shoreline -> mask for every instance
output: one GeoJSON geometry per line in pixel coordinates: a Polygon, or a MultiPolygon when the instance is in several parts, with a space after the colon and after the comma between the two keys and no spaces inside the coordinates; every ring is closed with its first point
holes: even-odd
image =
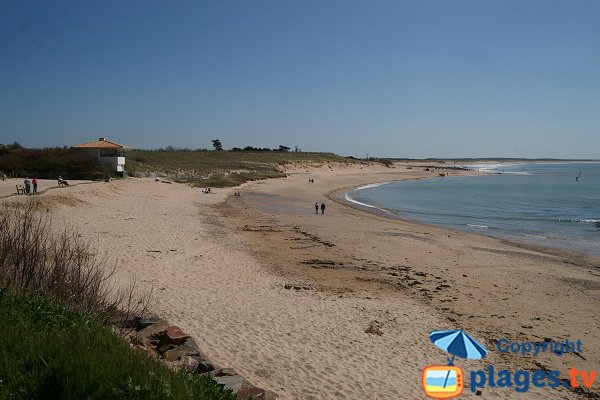
{"type": "MultiPolygon", "coordinates": [[[[599,259],[549,248],[432,225],[416,221],[388,217],[375,212],[335,201],[333,220],[312,218],[308,198],[304,217],[280,204],[299,206],[298,200],[308,194],[303,178],[313,176],[307,173],[287,182],[255,184],[242,193],[244,202],[234,207],[245,211],[232,219],[242,218],[236,229],[249,243],[253,253],[277,274],[287,279],[313,283],[320,292],[369,299],[373,293],[397,296],[401,293],[426,305],[447,318],[451,326],[461,326],[489,339],[503,335],[507,337],[541,340],[551,335],[558,337],[569,336],[561,327],[571,326],[571,336],[580,334],[587,338],[588,366],[598,364],[600,339],[586,331],[587,323],[600,327],[597,314],[592,305],[584,306],[585,312],[578,317],[568,314],[576,307],[572,296],[575,282],[592,290],[593,297],[598,298],[596,287],[600,287],[597,270],[599,259]],[[326,244],[291,246],[287,243],[304,243],[315,237],[326,244]],[[451,285],[454,296],[444,293],[443,285],[451,285]],[[295,254],[285,256],[281,254],[282,247],[295,254]],[[474,311],[473,304],[481,303],[481,312],[474,311]],[[401,241],[396,244],[386,242],[395,238],[401,241]],[[558,315],[567,318],[560,323],[556,319],[558,315]],[[401,262],[399,267],[392,265],[394,259],[401,262]],[[583,315],[593,316],[584,323],[583,315]],[[507,272],[514,281],[506,281],[507,272]],[[478,283],[471,281],[473,274],[478,283]],[[363,252],[371,248],[378,250],[363,252]]],[[[364,179],[349,185],[336,183],[322,192],[325,199],[331,199],[354,188],[375,182],[389,181],[389,171],[381,171],[387,178],[364,179]]],[[[564,361],[546,357],[540,365],[565,371],[564,361]]],[[[531,360],[505,360],[514,368],[535,368],[531,360]]],[[[236,211],[229,209],[224,214],[236,211]]]]}
{"type": "MultiPolygon", "coordinates": [[[[600,255],[591,253],[573,251],[559,246],[554,247],[515,237],[501,236],[470,231],[465,229],[444,226],[414,218],[400,216],[390,211],[368,204],[350,200],[345,197],[356,190],[400,182],[407,180],[416,180],[438,178],[434,176],[426,177],[393,180],[381,182],[374,182],[369,184],[335,189],[328,193],[327,197],[331,200],[339,204],[347,206],[361,211],[367,213],[375,214],[389,219],[419,224],[428,227],[434,227],[444,229],[451,231],[458,231],[475,235],[497,239],[503,241],[507,244],[522,248],[550,254],[558,256],[592,258],[600,259],[600,255]]],[[[468,170],[464,172],[480,172],[477,174],[471,174],[467,173],[448,177],[449,178],[456,178],[472,176],[481,176],[503,174],[490,171],[472,170],[468,170]]]]}

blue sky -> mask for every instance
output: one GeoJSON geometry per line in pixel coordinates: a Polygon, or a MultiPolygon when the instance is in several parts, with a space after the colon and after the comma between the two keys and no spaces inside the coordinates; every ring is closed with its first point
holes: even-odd
{"type": "Polygon", "coordinates": [[[249,145],[261,147],[297,146],[307,151],[332,151],[342,155],[416,157],[533,157],[600,158],[600,1],[327,1],[109,1],[89,2],[0,0],[0,143],[17,141],[28,147],[73,145],[103,136],[131,147],[154,148],[169,145],[184,147],[211,147],[211,139],[220,138],[226,148],[249,145]]]}

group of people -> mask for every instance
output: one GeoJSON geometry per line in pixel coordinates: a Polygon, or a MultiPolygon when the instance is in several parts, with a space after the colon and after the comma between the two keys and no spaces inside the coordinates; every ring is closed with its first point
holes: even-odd
{"type": "Polygon", "coordinates": [[[203,188],[202,193],[207,194],[212,193],[210,187],[208,187],[204,189],[203,188]]]}
{"type": "Polygon", "coordinates": [[[24,190],[26,194],[28,194],[33,193],[33,194],[37,193],[38,182],[36,178],[34,177],[31,181],[27,176],[24,181],[24,190]]]}
{"type": "Polygon", "coordinates": [[[309,183],[314,183],[314,179],[313,178],[309,178],[309,183]]]}
{"type": "Polygon", "coordinates": [[[315,206],[315,213],[318,214],[319,212],[319,207],[321,211],[321,214],[324,214],[325,210],[326,207],[324,203],[321,203],[320,207],[318,202],[316,202],[314,208],[315,206]]]}

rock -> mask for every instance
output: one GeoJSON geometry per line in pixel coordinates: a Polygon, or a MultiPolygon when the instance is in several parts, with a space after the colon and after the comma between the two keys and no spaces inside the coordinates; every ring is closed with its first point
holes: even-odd
{"type": "Polygon", "coordinates": [[[313,289],[311,285],[304,285],[303,288],[305,290],[311,290],[313,289]]]}
{"type": "Polygon", "coordinates": [[[173,325],[174,326],[169,326],[166,331],[166,337],[168,338],[169,342],[175,345],[182,344],[186,341],[186,339],[190,338],[190,336],[186,334],[178,327],[173,325]]]}
{"type": "Polygon", "coordinates": [[[166,351],[163,356],[168,361],[175,361],[185,356],[201,356],[200,350],[197,345],[193,338],[189,337],[183,344],[179,346],[166,351]]]}
{"type": "Polygon", "coordinates": [[[203,360],[197,364],[197,365],[194,371],[196,373],[201,374],[208,373],[215,370],[215,367],[207,361],[203,360]]]}
{"type": "Polygon", "coordinates": [[[374,320],[374,321],[371,322],[369,326],[365,331],[365,333],[374,334],[381,336],[383,333],[381,330],[379,322],[374,320]]]}
{"type": "Polygon", "coordinates": [[[215,369],[211,374],[213,377],[228,376],[238,375],[236,371],[232,368],[217,368],[219,369],[215,369]]]}
{"type": "Polygon", "coordinates": [[[133,335],[133,339],[134,343],[138,342],[146,345],[151,342],[155,342],[158,343],[158,340],[154,337],[161,335],[166,331],[169,326],[168,321],[160,320],[153,324],[146,327],[133,335]]]}
{"type": "Polygon", "coordinates": [[[291,289],[292,287],[292,285],[290,284],[285,284],[284,287],[286,289],[291,289]]]}
{"type": "Polygon", "coordinates": [[[243,387],[237,391],[236,395],[237,399],[266,399],[266,391],[249,384],[247,387],[243,387]]]}
{"type": "Polygon", "coordinates": [[[158,352],[161,354],[163,354],[173,349],[175,349],[175,347],[172,343],[166,342],[161,341],[157,347],[158,352]]]}
{"type": "Polygon", "coordinates": [[[301,290],[302,288],[302,287],[298,285],[294,285],[293,288],[296,290],[301,290]]]}
{"type": "Polygon", "coordinates": [[[180,369],[184,369],[190,372],[192,372],[196,373],[198,369],[199,365],[204,362],[197,357],[193,356],[183,356],[181,359],[173,363],[176,368],[180,369]]]}
{"type": "Polygon", "coordinates": [[[232,376],[226,376],[218,377],[214,378],[217,383],[223,386],[227,389],[229,389],[236,393],[241,389],[245,381],[243,377],[239,375],[234,375],[232,376]]]}
{"type": "Polygon", "coordinates": [[[138,318],[137,325],[138,326],[137,330],[141,330],[147,327],[148,326],[155,324],[161,320],[156,314],[147,314],[138,318]]]}
{"type": "Polygon", "coordinates": [[[121,312],[109,319],[110,324],[117,326],[121,328],[136,328],[138,325],[137,318],[128,313],[121,312]]]}
{"type": "Polygon", "coordinates": [[[477,390],[475,394],[478,396],[481,396],[482,395],[482,391],[481,390],[477,390]]]}

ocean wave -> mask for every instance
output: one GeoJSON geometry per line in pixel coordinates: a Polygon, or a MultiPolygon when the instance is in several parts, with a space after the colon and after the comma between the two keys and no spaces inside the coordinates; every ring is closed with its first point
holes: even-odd
{"type": "Polygon", "coordinates": [[[460,166],[467,169],[474,170],[481,172],[498,173],[504,174],[523,175],[532,175],[531,173],[523,171],[504,171],[505,168],[513,167],[519,165],[528,165],[526,164],[516,164],[510,163],[512,164],[476,164],[466,165],[460,166]]]}
{"type": "Polygon", "coordinates": [[[466,224],[467,226],[481,228],[488,228],[490,227],[486,225],[470,224],[466,224]]]}
{"type": "Polygon", "coordinates": [[[345,193],[344,197],[346,201],[362,206],[375,209],[386,212],[387,210],[377,207],[376,206],[361,202],[352,198],[349,194],[350,193],[345,193]]]}
{"type": "Polygon", "coordinates": [[[351,191],[354,191],[362,190],[366,189],[373,188],[388,184],[393,183],[393,182],[389,181],[391,182],[382,182],[369,184],[362,186],[356,188],[351,191]]]}
{"type": "Polygon", "coordinates": [[[584,223],[596,223],[594,224],[600,223],[600,219],[588,218],[590,219],[581,219],[565,218],[561,218],[556,221],[561,222],[565,222],[584,223]]]}

